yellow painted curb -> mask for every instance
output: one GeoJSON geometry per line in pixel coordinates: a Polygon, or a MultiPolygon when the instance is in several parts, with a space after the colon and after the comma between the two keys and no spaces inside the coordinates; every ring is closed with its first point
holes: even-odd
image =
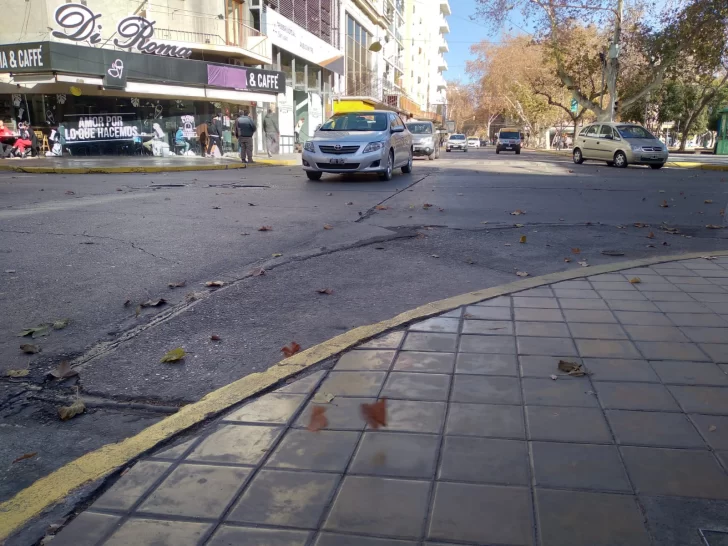
{"type": "MultiPolygon", "coordinates": [[[[183,172],[225,170],[243,169],[249,166],[242,163],[231,163],[227,164],[195,165],[142,166],[120,166],[98,167],[41,167],[6,164],[0,164],[0,171],[8,171],[33,174],[109,174],[142,173],[183,172]]],[[[259,159],[254,165],[267,166],[292,166],[300,164],[294,160],[259,159]]]]}
{"type": "MultiPolygon", "coordinates": [[[[728,165],[714,164],[698,162],[682,161],[667,161],[665,166],[676,168],[685,168],[702,170],[721,171],[728,171],[728,165]]],[[[570,156],[570,152],[566,151],[549,150],[539,149],[530,149],[529,151],[540,153],[556,155],[566,157],[570,156]]]]}
{"type": "MultiPolygon", "coordinates": [[[[78,488],[105,477],[146,453],[159,444],[186,430],[297,373],[381,333],[417,320],[506,294],[562,281],[662,263],[704,257],[706,252],[667,257],[655,257],[559,272],[521,280],[495,287],[476,291],[429,303],[380,322],[356,328],[321,343],[274,365],[264,372],[251,374],[210,393],[197,402],[183,407],[176,413],[145,429],[136,435],[121,442],[104,446],[73,461],[37,481],[0,505],[0,541],[4,540],[34,518],[61,501],[78,488]]],[[[709,253],[715,256],[728,256],[727,250],[709,253]]]]}

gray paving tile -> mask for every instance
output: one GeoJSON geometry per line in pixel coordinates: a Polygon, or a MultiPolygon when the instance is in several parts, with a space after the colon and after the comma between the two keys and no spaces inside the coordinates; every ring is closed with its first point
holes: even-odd
{"type": "Polygon", "coordinates": [[[240,499],[229,514],[226,521],[301,528],[315,529],[322,514],[328,503],[339,480],[339,476],[335,474],[281,471],[263,469],[255,476],[240,499]]]}
{"type": "Polygon", "coordinates": [[[387,400],[387,430],[392,431],[406,431],[428,433],[439,433],[442,429],[445,417],[446,404],[442,402],[434,402],[399,400],[387,400]]]}
{"type": "Polygon", "coordinates": [[[307,376],[292,380],[292,381],[284,386],[277,389],[273,392],[291,394],[309,394],[318,384],[325,374],[326,370],[321,370],[316,372],[311,373],[307,376]]]}
{"type": "Polygon", "coordinates": [[[705,451],[681,449],[670,449],[635,447],[622,447],[621,450],[628,472],[638,494],[645,495],[660,495],[720,499],[728,499],[728,476],[719,465],[712,453],[705,451]]]}
{"type": "Polygon", "coordinates": [[[716,364],[705,362],[659,361],[661,362],[652,362],[652,367],[664,383],[705,385],[728,386],[728,377],[716,364]]]}
{"type": "Polygon", "coordinates": [[[365,432],[348,470],[348,474],[369,474],[381,476],[431,479],[434,475],[438,449],[440,444],[439,436],[435,435],[412,434],[389,432],[365,432]]]}
{"type": "Polygon", "coordinates": [[[567,338],[524,337],[519,336],[517,339],[518,351],[518,355],[556,355],[577,356],[578,354],[571,338],[567,338]]]}
{"type": "Polygon", "coordinates": [[[592,339],[603,339],[626,340],[627,336],[621,326],[614,324],[601,324],[579,323],[570,323],[569,327],[572,333],[575,338],[592,339]]]}
{"type": "Polygon", "coordinates": [[[586,279],[580,279],[578,280],[563,281],[552,285],[553,289],[563,289],[586,290],[591,290],[591,286],[586,279]]]}
{"type": "MultiPolygon", "coordinates": [[[[504,307],[511,308],[511,301],[509,296],[502,296],[494,298],[487,300],[475,304],[476,306],[499,307],[504,307]]],[[[467,307],[466,310],[467,313],[467,307]]]]}
{"type": "Polygon", "coordinates": [[[640,292],[651,301],[656,302],[694,302],[695,300],[687,293],[676,291],[663,291],[659,292],[645,291],[640,292]]]}
{"type": "Polygon", "coordinates": [[[685,277],[698,276],[698,274],[686,268],[685,269],[671,268],[663,268],[657,269],[655,268],[652,270],[659,274],[667,276],[668,275],[674,277],[685,277]]]}
{"type": "Polygon", "coordinates": [[[531,447],[535,485],[542,487],[557,487],[573,489],[594,489],[606,491],[630,492],[631,488],[617,450],[616,446],[547,442],[531,442],[531,447]]]}
{"type": "Polygon", "coordinates": [[[636,341],[668,341],[685,343],[690,341],[677,327],[673,326],[632,325],[625,325],[624,328],[629,334],[632,339],[636,341]]]}
{"type": "Polygon", "coordinates": [[[345,396],[364,397],[377,396],[380,390],[386,376],[386,372],[340,372],[332,371],[319,388],[319,391],[333,394],[337,396],[345,396]]]}
{"type": "Polygon", "coordinates": [[[219,426],[198,445],[187,457],[186,461],[192,461],[214,463],[229,463],[253,465],[258,463],[265,454],[267,449],[277,438],[282,431],[282,427],[228,424],[219,426]]]}
{"type": "Polygon", "coordinates": [[[613,299],[608,302],[610,309],[617,311],[649,312],[659,312],[660,310],[656,304],[649,301],[618,300],[613,299]]]}
{"type": "Polygon", "coordinates": [[[639,359],[641,356],[635,346],[631,341],[621,340],[601,340],[577,339],[576,342],[581,357],[639,359]]]}
{"type": "Polygon", "coordinates": [[[401,480],[386,478],[346,476],[334,502],[331,512],[324,525],[325,530],[369,534],[375,528],[378,535],[408,538],[418,538],[420,534],[428,506],[428,493],[431,483],[427,481],[401,480]]]}
{"type": "Polygon", "coordinates": [[[355,350],[344,354],[340,357],[334,368],[336,371],[385,371],[389,370],[395,355],[395,350],[355,350]]]}
{"type": "Polygon", "coordinates": [[[117,516],[95,513],[86,511],[81,513],[55,536],[53,540],[54,545],[65,546],[95,546],[103,536],[120,522],[121,518],[117,516]]]}
{"type": "Polygon", "coordinates": [[[687,284],[694,285],[708,285],[713,284],[709,279],[698,276],[690,277],[682,277],[666,276],[665,279],[670,282],[677,285],[683,285],[687,284]]]}
{"type": "Polygon", "coordinates": [[[252,469],[246,468],[223,467],[204,465],[182,464],[175,469],[151,494],[139,507],[137,511],[174,516],[209,518],[218,518],[248,477],[252,469]]]}
{"type": "Polygon", "coordinates": [[[728,321],[717,314],[712,313],[704,314],[670,313],[666,315],[675,325],[683,327],[705,327],[709,328],[716,327],[724,327],[728,326],[728,321]]]}
{"type": "Polygon", "coordinates": [[[555,289],[554,291],[556,296],[559,298],[589,299],[600,299],[600,297],[596,291],[592,290],[582,290],[560,289],[555,289]]]}
{"type": "Polygon", "coordinates": [[[561,360],[583,364],[583,362],[580,358],[562,355],[556,356],[534,356],[520,355],[519,358],[521,369],[521,373],[523,377],[535,377],[550,378],[551,375],[565,375],[558,368],[558,362],[561,360]]]}
{"type": "Polygon", "coordinates": [[[274,529],[268,529],[222,525],[215,533],[206,546],[303,546],[307,543],[310,533],[305,531],[274,529]]]}
{"type": "Polygon", "coordinates": [[[624,277],[621,281],[605,282],[596,281],[592,281],[591,283],[595,290],[600,291],[633,291],[638,289],[626,279],[624,277]]]}
{"type": "Polygon", "coordinates": [[[659,309],[659,310],[665,313],[712,313],[711,309],[700,303],[680,302],[658,302],[655,304],[659,309]]]}
{"type": "Polygon", "coordinates": [[[513,310],[516,321],[537,321],[560,322],[564,321],[561,311],[557,309],[536,309],[518,308],[513,310]]]}
{"type": "Polygon", "coordinates": [[[528,436],[530,440],[558,441],[563,442],[602,443],[613,443],[613,439],[601,409],[591,408],[560,407],[556,406],[526,406],[526,415],[528,426],[528,436]]]}
{"type": "Polygon", "coordinates": [[[536,500],[541,546],[648,546],[652,543],[643,523],[643,517],[635,498],[629,495],[570,491],[536,489],[536,500]],[[568,506],[569,510],[564,510],[563,506],[568,506]]]}
{"type": "Polygon", "coordinates": [[[393,332],[380,336],[358,346],[358,348],[365,349],[363,348],[380,349],[397,349],[400,345],[405,334],[405,332],[400,331],[398,332],[393,332]]]}
{"type": "Polygon", "coordinates": [[[559,307],[558,302],[556,298],[530,297],[522,297],[514,296],[513,299],[515,308],[524,308],[547,309],[558,309],[559,307]]]}
{"type": "Polygon", "coordinates": [[[533,288],[514,293],[513,296],[516,297],[529,297],[533,298],[535,297],[542,298],[550,298],[554,297],[552,289],[548,286],[533,288]]]}
{"type": "Polygon", "coordinates": [[[562,309],[583,310],[607,310],[609,309],[605,301],[598,299],[584,299],[564,298],[560,298],[559,303],[562,309]]]}
{"type": "Polygon", "coordinates": [[[600,282],[621,282],[633,277],[638,274],[643,274],[648,273],[648,270],[643,270],[640,272],[636,272],[635,268],[630,270],[626,270],[619,273],[611,273],[605,274],[593,275],[589,277],[589,281],[600,282]],[[631,271],[631,276],[626,274],[631,271]]]}
{"type": "Polygon", "coordinates": [[[619,409],[665,411],[679,411],[680,409],[664,385],[649,383],[603,382],[595,381],[594,386],[604,409],[619,409]]]}
{"type": "Polygon", "coordinates": [[[693,426],[683,413],[676,413],[615,410],[607,410],[606,414],[618,443],[623,444],[662,447],[689,448],[705,448],[704,442],[693,426]]]}
{"type": "Polygon", "coordinates": [[[717,363],[728,363],[728,343],[724,344],[700,344],[700,348],[706,353],[707,353],[712,360],[717,363]]]}
{"type": "Polygon", "coordinates": [[[450,383],[450,376],[445,374],[393,372],[389,375],[380,396],[389,398],[434,401],[447,401],[450,383]]]}
{"type": "Polygon", "coordinates": [[[93,503],[93,508],[98,509],[121,510],[128,510],[156,481],[170,467],[169,463],[142,460],[138,462],[124,473],[115,484],[93,503]]]}
{"type": "Polygon", "coordinates": [[[617,381],[640,382],[659,382],[660,380],[650,365],[646,360],[610,359],[585,359],[585,367],[590,373],[593,381],[617,381]]]}
{"type": "Polygon", "coordinates": [[[331,533],[321,533],[313,546],[417,546],[417,542],[411,541],[391,539],[383,539],[361,536],[346,535],[331,533]]]}
{"type": "Polygon", "coordinates": [[[361,404],[365,403],[369,404],[377,400],[374,398],[359,398],[335,397],[329,404],[319,404],[313,401],[308,404],[294,425],[297,427],[308,427],[311,420],[312,412],[312,407],[322,405],[325,409],[325,416],[328,422],[326,429],[363,430],[365,426],[365,422],[361,416],[361,404]]]}
{"type": "Polygon", "coordinates": [[[432,373],[452,373],[454,368],[455,360],[455,353],[420,352],[402,351],[398,355],[395,361],[393,369],[395,371],[432,373]]]}
{"type": "Polygon", "coordinates": [[[452,402],[495,404],[518,404],[522,403],[518,379],[513,377],[470,375],[455,374],[451,397],[452,402]]]}
{"type": "Polygon", "coordinates": [[[582,310],[564,309],[563,312],[566,319],[569,323],[580,323],[584,322],[589,323],[617,323],[616,318],[611,311],[597,310],[582,310]]]}
{"type": "Polygon", "coordinates": [[[451,403],[446,426],[446,434],[507,438],[518,439],[525,439],[525,434],[523,416],[523,408],[519,406],[451,403]]]}
{"type": "Polygon", "coordinates": [[[697,284],[693,285],[689,284],[680,284],[679,287],[684,291],[689,294],[702,293],[707,293],[726,294],[725,289],[718,285],[712,284],[697,284]]]}
{"type": "Polygon", "coordinates": [[[143,518],[130,518],[103,544],[114,546],[148,545],[159,546],[196,546],[202,537],[209,529],[210,525],[206,523],[198,523],[179,521],[166,521],[143,518]]]}
{"type": "Polygon", "coordinates": [[[237,409],[223,418],[224,421],[239,422],[248,422],[278,424],[284,424],[288,422],[303,403],[306,396],[301,394],[269,393],[237,409]]]}
{"type": "Polygon", "coordinates": [[[498,320],[504,320],[508,321],[511,320],[511,315],[510,302],[508,307],[498,306],[470,306],[466,308],[464,316],[467,319],[498,320]]]}
{"type": "Polygon", "coordinates": [[[455,352],[457,344],[457,334],[435,333],[431,333],[409,332],[406,337],[402,349],[410,351],[424,351],[447,352],[455,352]]]}
{"type": "Polygon", "coordinates": [[[459,329],[459,318],[434,317],[409,325],[409,331],[435,332],[452,333],[457,333],[459,329]]]}
{"type": "Polygon", "coordinates": [[[680,292],[680,287],[677,285],[669,283],[665,281],[666,282],[652,282],[635,284],[634,287],[641,292],[680,292]]]}
{"type": "Polygon", "coordinates": [[[446,313],[440,314],[439,317],[446,318],[461,318],[462,315],[464,311],[464,307],[460,307],[446,313]]]}
{"type": "Polygon", "coordinates": [[[728,415],[728,388],[722,387],[680,386],[669,386],[668,388],[686,413],[700,413],[728,415]]]}
{"type": "Polygon", "coordinates": [[[728,315],[728,303],[723,302],[719,303],[711,303],[705,302],[704,305],[710,310],[715,313],[722,315],[728,315]]]}
{"type": "Polygon", "coordinates": [[[673,324],[665,314],[659,313],[642,312],[620,311],[615,311],[615,314],[619,320],[623,325],[659,326],[672,326],[673,324]]]}
{"type": "Polygon", "coordinates": [[[345,469],[354,450],[360,434],[359,432],[322,430],[316,433],[312,433],[306,430],[292,429],[287,432],[266,463],[268,468],[295,469],[341,472],[345,469]]]}
{"type": "Polygon", "coordinates": [[[699,361],[708,361],[709,359],[694,343],[676,343],[664,341],[655,342],[641,341],[637,341],[636,344],[644,358],[651,360],[681,360],[686,361],[690,360],[699,361]]]}
{"type": "Polygon", "coordinates": [[[513,322],[509,321],[497,321],[475,320],[465,320],[463,326],[462,334],[469,334],[492,335],[513,335],[513,322]]]}
{"type": "Polygon", "coordinates": [[[526,442],[521,441],[471,437],[447,436],[444,441],[438,478],[442,480],[463,481],[475,483],[486,483],[510,485],[529,485],[529,467],[527,447],[526,442]]]}
{"type": "Polygon", "coordinates": [[[552,337],[570,337],[570,333],[565,323],[553,322],[516,322],[516,332],[518,336],[552,337]]]}
{"type": "Polygon", "coordinates": [[[528,488],[446,483],[441,482],[436,484],[433,510],[427,537],[431,539],[444,539],[481,544],[505,544],[517,546],[530,546],[533,542],[531,523],[532,517],[531,496],[528,488]]]}
{"type": "Polygon", "coordinates": [[[518,376],[518,370],[517,359],[515,355],[484,354],[470,353],[461,353],[457,355],[456,369],[456,373],[479,375],[501,375],[518,376]]]}
{"type": "Polygon", "coordinates": [[[156,452],[151,455],[155,458],[161,458],[166,459],[175,460],[181,457],[187,450],[197,439],[196,436],[177,444],[171,447],[156,452]]]}
{"type": "Polygon", "coordinates": [[[627,301],[632,302],[645,301],[646,297],[641,292],[633,290],[607,291],[598,291],[601,298],[608,302],[611,307],[611,302],[618,301],[627,301]]]}
{"type": "Polygon", "coordinates": [[[591,387],[588,381],[583,378],[573,379],[562,379],[555,381],[549,379],[523,378],[522,383],[526,405],[569,406],[598,407],[597,397],[591,393],[591,387]]]}
{"type": "Polygon", "coordinates": [[[728,450],[728,416],[705,415],[697,414],[690,414],[690,418],[710,446],[716,450],[728,450]]]}
{"type": "MultiPolygon", "coordinates": [[[[697,293],[691,295],[696,300],[700,302],[716,304],[724,304],[728,303],[728,293],[697,293]]],[[[718,309],[725,308],[727,306],[719,306],[718,309]]]]}
{"type": "Polygon", "coordinates": [[[463,352],[498,354],[515,354],[515,337],[509,336],[490,335],[488,336],[464,335],[460,337],[460,346],[459,350],[463,352]]]}

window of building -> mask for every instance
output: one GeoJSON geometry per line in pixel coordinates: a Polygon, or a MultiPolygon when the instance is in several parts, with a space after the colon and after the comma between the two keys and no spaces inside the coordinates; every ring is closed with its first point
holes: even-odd
{"type": "Polygon", "coordinates": [[[347,92],[353,95],[372,95],[373,81],[372,58],[368,48],[372,42],[372,37],[361,24],[360,24],[347,13],[346,20],[347,28],[345,50],[346,58],[347,92]]]}

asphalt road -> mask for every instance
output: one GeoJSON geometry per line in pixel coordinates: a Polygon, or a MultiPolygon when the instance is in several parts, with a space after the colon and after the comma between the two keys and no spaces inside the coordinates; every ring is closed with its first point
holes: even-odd
{"type": "Polygon", "coordinates": [[[728,173],[692,170],[631,168],[620,170],[593,163],[574,165],[567,158],[537,153],[495,155],[492,149],[446,154],[438,161],[417,160],[412,175],[397,175],[392,181],[326,176],[319,182],[309,182],[298,168],[259,168],[246,170],[144,175],[0,175],[0,376],[11,370],[30,370],[25,378],[0,378],[0,500],[5,500],[43,475],[90,450],[127,437],[209,391],[280,360],[280,347],[294,340],[305,348],[354,327],[384,319],[426,302],[515,280],[517,270],[537,275],[595,264],[659,255],[728,249],[728,229],[706,230],[706,224],[723,224],[719,213],[728,200],[728,173]],[[88,413],[66,422],[58,420],[57,407],[72,401],[78,389],[87,402],[88,413]],[[69,326],[34,340],[17,336],[24,328],[68,318],[69,326]],[[59,383],[46,375],[64,360],[72,362],[79,376],[59,383]],[[160,364],[164,352],[180,346],[189,354],[182,364],[160,364]],[[37,345],[42,351],[28,356],[18,348],[23,342],[37,345]],[[138,310],[140,303],[161,298],[168,303],[138,310]],[[206,281],[224,281],[222,289],[206,288],[206,281]],[[34,452],[34,457],[12,464],[18,456],[34,452]],[[679,228],[680,234],[667,234],[661,226],[679,228]],[[267,270],[264,276],[250,276],[257,267],[267,270]],[[170,289],[167,284],[185,281],[185,287],[170,289]],[[330,296],[316,291],[326,287],[334,291],[330,296]]]}

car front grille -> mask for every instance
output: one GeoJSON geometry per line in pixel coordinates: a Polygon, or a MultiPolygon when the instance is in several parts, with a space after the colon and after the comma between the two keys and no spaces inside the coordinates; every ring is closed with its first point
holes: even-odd
{"type": "Polygon", "coordinates": [[[338,149],[332,145],[320,145],[319,147],[321,152],[326,154],[339,155],[352,154],[356,153],[359,149],[359,145],[342,146],[338,149]]]}
{"type": "Polygon", "coordinates": [[[662,151],[662,147],[656,146],[657,147],[644,146],[642,149],[643,151],[648,152],[660,152],[662,151]]]}
{"type": "Polygon", "coordinates": [[[325,170],[329,170],[333,169],[338,170],[353,170],[358,169],[360,164],[358,163],[330,164],[332,163],[317,163],[318,168],[325,170]]]}

